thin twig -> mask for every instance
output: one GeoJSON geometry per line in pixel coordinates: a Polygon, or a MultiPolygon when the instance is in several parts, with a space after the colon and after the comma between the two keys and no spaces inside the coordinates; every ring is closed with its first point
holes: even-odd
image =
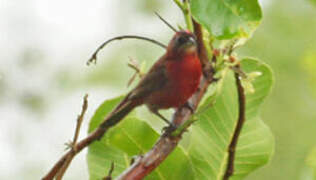
{"type": "Polygon", "coordinates": [[[139,78],[141,78],[145,75],[142,71],[141,73],[141,70],[139,66],[139,63],[135,60],[133,58],[129,57],[128,67],[133,68],[131,69],[135,70],[135,72],[130,79],[127,84],[127,87],[129,87],[135,79],[137,76],[138,74],[139,78]]]}
{"type": "Polygon", "coordinates": [[[243,79],[247,79],[247,75],[242,69],[237,66],[233,66],[231,67],[230,67],[233,71],[239,75],[239,77],[241,77],[243,79]]]}
{"type": "Polygon", "coordinates": [[[130,39],[138,39],[148,41],[153,43],[161,47],[166,49],[167,47],[167,46],[160,42],[150,38],[140,36],[132,35],[123,35],[125,36],[120,36],[112,38],[106,41],[101,45],[97,48],[97,49],[93,54],[89,60],[87,61],[87,65],[90,65],[90,63],[96,63],[97,57],[98,52],[102,49],[109,43],[115,40],[130,39]]]}
{"type": "Polygon", "coordinates": [[[158,18],[164,22],[167,26],[175,32],[179,31],[178,30],[172,26],[172,25],[161,16],[160,15],[159,13],[155,12],[156,16],[158,16],[158,18]]]}
{"type": "Polygon", "coordinates": [[[227,167],[224,175],[223,180],[227,180],[233,175],[234,171],[234,164],[236,148],[238,140],[239,137],[243,126],[246,119],[245,117],[246,105],[246,97],[244,92],[244,88],[242,86],[241,82],[241,78],[238,73],[235,73],[235,76],[238,93],[239,111],[239,115],[236,127],[231,141],[228,148],[228,158],[227,167]]]}
{"type": "Polygon", "coordinates": [[[135,106],[133,104],[123,109],[118,113],[108,114],[108,115],[98,127],[98,128],[88,135],[87,137],[80,141],[76,144],[76,148],[72,148],[61,157],[54,165],[51,169],[42,179],[43,180],[52,180],[60,170],[61,169],[62,169],[65,164],[69,164],[76,155],[77,154],[83,149],[88,146],[93,142],[101,139],[108,129],[114,126],[118,123],[131,111],[132,111],[135,106]]]}
{"type": "MultiPolygon", "coordinates": [[[[82,122],[83,122],[84,116],[87,110],[88,106],[88,95],[87,93],[84,97],[84,103],[83,101],[82,111],[80,115],[78,116],[77,120],[77,124],[74,137],[73,139],[73,143],[74,145],[76,144],[78,139],[81,126],[82,122]]],[[[75,149],[75,146],[74,147],[75,149]]]]}
{"type": "MultiPolygon", "coordinates": [[[[192,111],[188,108],[184,107],[177,110],[173,117],[172,122],[178,128],[167,131],[162,134],[160,138],[149,152],[139,158],[127,169],[116,179],[121,180],[125,180],[129,179],[138,180],[142,179],[160,165],[176,147],[181,139],[181,136],[191,124],[195,121],[194,117],[191,119],[192,111]]],[[[208,77],[203,76],[199,86],[199,88],[189,100],[195,109],[204,95],[208,87],[212,81],[209,80],[212,79],[213,75],[212,73],[207,73],[208,77]]],[[[202,40],[199,34],[201,29],[199,24],[195,24],[195,32],[200,45],[202,40]]],[[[200,54],[200,60],[204,59],[203,55],[206,55],[204,46],[199,46],[200,54]]],[[[212,72],[211,69],[207,69],[204,71],[212,72]]],[[[206,65],[204,67],[210,68],[210,66],[206,65]]]]}
{"type": "MultiPolygon", "coordinates": [[[[84,97],[84,101],[82,106],[82,110],[80,114],[81,115],[78,115],[75,132],[74,134],[73,141],[68,144],[68,145],[73,151],[77,151],[76,150],[77,139],[78,139],[81,126],[82,122],[83,122],[84,116],[88,107],[88,95],[87,93],[84,97]]],[[[69,166],[71,162],[72,158],[67,158],[66,161],[62,167],[58,172],[56,176],[56,178],[57,180],[61,180],[65,172],[69,166]]]]}
{"type": "Polygon", "coordinates": [[[114,170],[114,162],[112,162],[111,165],[110,169],[107,176],[102,179],[103,180],[112,180],[112,174],[114,170]]]}

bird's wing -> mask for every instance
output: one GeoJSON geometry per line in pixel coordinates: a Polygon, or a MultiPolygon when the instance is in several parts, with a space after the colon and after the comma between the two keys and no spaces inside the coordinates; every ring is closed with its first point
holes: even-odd
{"type": "Polygon", "coordinates": [[[139,83],[134,90],[133,89],[129,95],[129,99],[135,99],[142,98],[146,97],[155,91],[157,91],[164,87],[168,80],[166,71],[166,67],[163,61],[158,61],[144,77],[139,83]]]}

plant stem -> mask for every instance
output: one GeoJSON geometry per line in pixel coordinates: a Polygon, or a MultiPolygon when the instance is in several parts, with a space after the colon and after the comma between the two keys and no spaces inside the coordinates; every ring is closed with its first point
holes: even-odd
{"type": "Polygon", "coordinates": [[[194,31],[193,27],[192,18],[191,20],[192,15],[191,17],[190,5],[189,0],[183,0],[183,3],[182,3],[178,0],[174,0],[174,1],[182,11],[184,16],[185,21],[187,26],[187,29],[192,32],[194,31]]]}
{"type": "MultiPolygon", "coordinates": [[[[243,126],[246,119],[245,117],[246,105],[246,97],[244,92],[244,88],[242,87],[240,77],[238,73],[235,73],[235,77],[237,86],[238,93],[239,111],[239,115],[236,127],[234,131],[233,137],[229,145],[228,150],[228,158],[227,167],[224,175],[223,180],[227,180],[233,175],[234,171],[234,162],[235,158],[236,148],[241,131],[243,126]]],[[[240,68],[239,65],[238,68],[240,68]]]]}
{"type": "Polygon", "coordinates": [[[192,32],[193,32],[193,25],[191,17],[192,17],[191,14],[190,5],[189,0],[183,0],[184,11],[183,9],[183,11],[185,19],[188,29],[189,30],[192,32]]]}

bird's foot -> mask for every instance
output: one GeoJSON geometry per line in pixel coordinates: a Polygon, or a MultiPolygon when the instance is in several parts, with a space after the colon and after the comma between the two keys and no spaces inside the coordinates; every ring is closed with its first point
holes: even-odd
{"type": "Polygon", "coordinates": [[[155,110],[153,111],[152,112],[167,124],[168,124],[169,126],[173,124],[166,118],[162,115],[156,110],[155,110]]]}
{"type": "Polygon", "coordinates": [[[168,135],[172,133],[173,131],[177,129],[177,126],[171,123],[170,122],[169,126],[166,126],[162,128],[162,134],[168,135]]]}

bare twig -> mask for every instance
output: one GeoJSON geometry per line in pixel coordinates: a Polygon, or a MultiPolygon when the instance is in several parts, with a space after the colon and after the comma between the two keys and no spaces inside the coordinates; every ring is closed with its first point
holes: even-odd
{"type": "Polygon", "coordinates": [[[139,66],[139,63],[135,60],[133,58],[129,57],[129,61],[128,66],[134,70],[135,70],[135,72],[128,82],[127,87],[129,87],[135,79],[137,76],[138,75],[141,79],[144,75],[142,71],[141,73],[141,70],[139,66]]]}
{"type": "MultiPolygon", "coordinates": [[[[73,139],[73,143],[74,145],[76,144],[78,139],[81,126],[82,123],[84,118],[85,113],[88,107],[88,95],[87,93],[84,97],[84,102],[82,107],[82,111],[80,115],[78,116],[77,120],[77,124],[74,137],[73,139]]],[[[75,148],[75,147],[76,146],[72,147],[75,148]]]]}
{"type": "Polygon", "coordinates": [[[164,22],[169,28],[175,32],[179,31],[175,28],[167,21],[161,16],[160,15],[159,13],[155,12],[156,16],[158,16],[158,18],[164,22]]]}
{"type": "Polygon", "coordinates": [[[100,45],[97,49],[93,54],[89,60],[87,61],[87,65],[90,65],[90,63],[96,63],[97,57],[98,52],[102,49],[109,43],[115,40],[130,39],[138,39],[148,41],[153,43],[166,49],[167,47],[167,46],[160,42],[150,38],[140,36],[132,35],[123,35],[125,36],[120,36],[112,38],[106,41],[101,45],[100,45]]]}
{"type": "Polygon", "coordinates": [[[112,127],[121,121],[121,120],[136,106],[132,105],[127,108],[126,108],[118,113],[109,114],[98,127],[97,129],[90,134],[85,138],[77,143],[75,147],[76,148],[72,148],[60,158],[52,168],[42,179],[45,180],[52,180],[56,175],[64,166],[65,164],[69,164],[76,155],[77,154],[83,149],[88,146],[93,142],[97,140],[100,140],[108,129],[112,127]]]}
{"type": "MultiPolygon", "coordinates": [[[[131,180],[129,179],[137,180],[142,179],[150,173],[166,159],[170,153],[174,150],[181,139],[181,136],[185,131],[194,121],[191,117],[192,113],[190,109],[184,107],[177,110],[173,117],[172,122],[179,128],[169,131],[167,130],[160,138],[150,151],[136,160],[136,161],[116,179],[121,180],[131,180]]],[[[189,100],[194,107],[195,110],[211,82],[213,75],[209,65],[205,65],[205,67],[209,68],[204,70],[208,72],[207,75],[210,77],[203,77],[200,83],[199,88],[189,100]]],[[[195,23],[195,31],[197,38],[199,42],[199,50],[200,60],[206,59],[208,58],[203,56],[206,55],[204,46],[201,46],[202,38],[201,34],[201,29],[199,24],[195,23]]],[[[201,63],[210,63],[205,61],[201,63]]]]}
{"type": "MultiPolygon", "coordinates": [[[[237,86],[238,93],[239,111],[239,115],[236,127],[231,141],[228,148],[228,158],[227,167],[224,175],[223,180],[228,180],[230,177],[234,172],[234,163],[236,148],[238,140],[240,134],[244,123],[246,119],[245,117],[246,105],[246,97],[244,91],[244,89],[241,84],[241,78],[238,73],[235,73],[235,77],[237,86]]],[[[240,68],[239,65],[238,68],[240,68]]]]}
{"type": "MultiPolygon", "coordinates": [[[[84,97],[84,101],[82,106],[82,110],[80,114],[81,115],[78,115],[75,132],[74,134],[73,141],[68,144],[69,147],[74,151],[76,151],[76,147],[77,139],[78,139],[81,126],[82,123],[84,118],[85,113],[88,107],[88,95],[87,93],[84,97]]],[[[63,176],[65,172],[69,166],[71,162],[72,158],[68,157],[66,160],[66,161],[62,167],[58,172],[56,176],[56,179],[58,180],[62,179],[63,176]]]]}
{"type": "Polygon", "coordinates": [[[103,180],[112,180],[112,174],[114,170],[114,162],[112,162],[111,165],[110,169],[107,176],[102,179],[103,180]]]}

